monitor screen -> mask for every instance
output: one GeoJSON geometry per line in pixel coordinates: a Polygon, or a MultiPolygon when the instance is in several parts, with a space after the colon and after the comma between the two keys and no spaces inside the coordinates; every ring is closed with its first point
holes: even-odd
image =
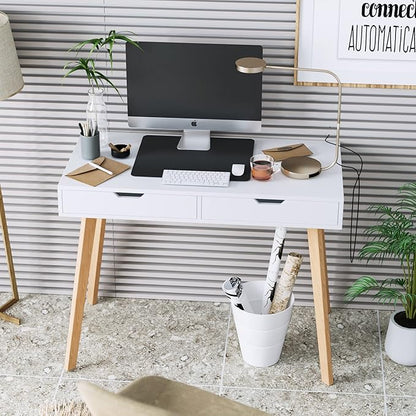
{"type": "Polygon", "coordinates": [[[261,129],[262,74],[248,75],[237,72],[235,65],[235,60],[244,56],[262,57],[262,46],[249,45],[209,44],[156,42],[139,42],[143,52],[129,44],[126,45],[128,120],[130,127],[176,130],[202,130],[228,132],[255,132],[261,129]]]}

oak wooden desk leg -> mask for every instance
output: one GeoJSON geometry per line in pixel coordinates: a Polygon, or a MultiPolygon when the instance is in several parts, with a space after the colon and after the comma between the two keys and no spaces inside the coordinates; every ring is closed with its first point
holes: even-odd
{"type": "Polygon", "coordinates": [[[105,219],[97,219],[95,229],[94,239],[91,257],[91,263],[90,267],[88,287],[87,292],[87,300],[89,304],[94,305],[97,303],[98,297],[99,278],[100,276],[102,256],[106,221],[105,219]]]}
{"type": "Polygon", "coordinates": [[[333,377],[330,336],[329,321],[329,298],[325,242],[324,230],[318,229],[308,229],[308,236],[310,259],[313,290],[315,313],[319,354],[322,381],[328,385],[333,384],[333,377]]]}
{"type": "Polygon", "coordinates": [[[87,218],[82,218],[81,224],[74,284],[70,320],[65,361],[65,369],[69,371],[75,368],[77,360],[81,331],[88,279],[91,266],[91,257],[93,249],[97,219],[87,218]]]}

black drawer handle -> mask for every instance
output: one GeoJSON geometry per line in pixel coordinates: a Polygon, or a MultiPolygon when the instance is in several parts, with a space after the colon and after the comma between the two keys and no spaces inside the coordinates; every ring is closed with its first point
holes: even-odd
{"type": "Polygon", "coordinates": [[[284,202],[285,200],[266,199],[254,199],[259,203],[269,203],[280,204],[284,202]]]}
{"type": "Polygon", "coordinates": [[[119,197],[135,197],[139,198],[143,196],[145,194],[141,193],[137,193],[121,192],[116,192],[115,194],[119,197]]]}

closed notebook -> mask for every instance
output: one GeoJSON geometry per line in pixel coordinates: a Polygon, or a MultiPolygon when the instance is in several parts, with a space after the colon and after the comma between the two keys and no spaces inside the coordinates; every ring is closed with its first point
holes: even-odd
{"type": "Polygon", "coordinates": [[[91,186],[96,186],[112,178],[129,169],[130,166],[113,160],[102,156],[92,160],[92,162],[112,172],[111,175],[96,168],[92,166],[87,163],[84,165],[65,175],[71,178],[91,186]]]}
{"type": "Polygon", "coordinates": [[[304,156],[308,156],[312,154],[312,153],[308,147],[302,143],[297,144],[291,145],[273,148],[263,150],[263,154],[264,153],[271,156],[276,161],[281,161],[291,157],[304,156]]]}

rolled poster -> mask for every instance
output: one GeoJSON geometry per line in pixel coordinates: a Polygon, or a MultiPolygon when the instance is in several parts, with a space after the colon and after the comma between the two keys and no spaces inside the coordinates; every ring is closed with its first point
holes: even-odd
{"type": "Polygon", "coordinates": [[[302,261],[302,257],[300,254],[291,252],[288,256],[285,263],[281,276],[277,284],[273,299],[271,305],[269,313],[274,313],[285,310],[287,308],[290,298],[302,261]]]}
{"type": "Polygon", "coordinates": [[[243,284],[240,278],[236,276],[233,276],[225,281],[222,287],[223,291],[227,297],[229,297],[231,302],[238,308],[245,311],[249,312],[253,312],[250,304],[247,298],[244,293],[243,288],[243,284]]]}
{"type": "Polygon", "coordinates": [[[277,227],[275,231],[271,254],[268,269],[264,291],[263,298],[263,314],[269,313],[271,302],[274,296],[275,289],[279,271],[280,264],[282,256],[283,250],[286,234],[286,228],[282,227],[277,227]]]}

